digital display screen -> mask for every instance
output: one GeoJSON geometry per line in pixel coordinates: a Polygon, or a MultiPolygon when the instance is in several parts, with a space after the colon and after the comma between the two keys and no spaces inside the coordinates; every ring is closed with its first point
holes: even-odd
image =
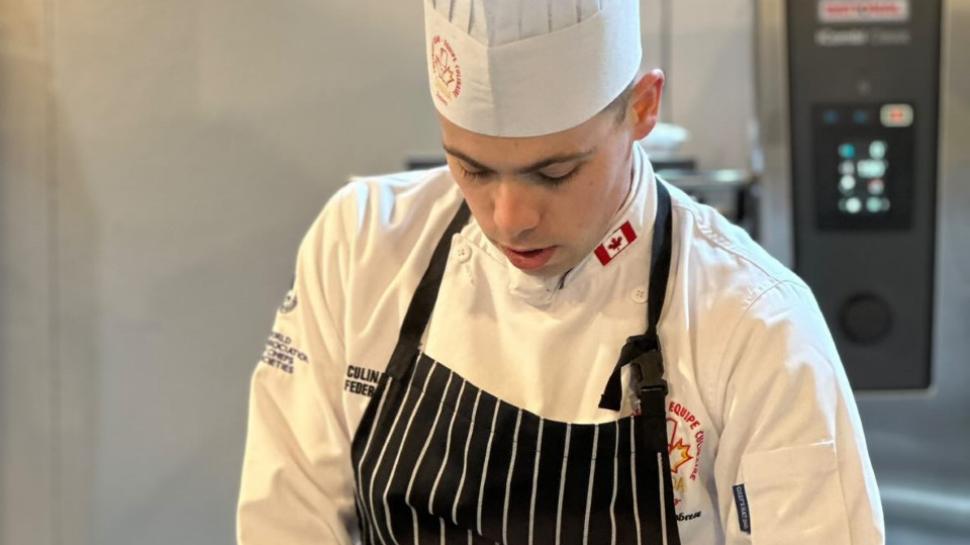
{"type": "Polygon", "coordinates": [[[838,190],[839,194],[838,209],[841,213],[849,215],[886,214],[891,210],[892,204],[887,191],[887,175],[890,167],[889,158],[889,144],[883,139],[854,139],[839,143],[836,150],[838,157],[838,173],[834,178],[838,180],[838,190]]]}
{"type": "Polygon", "coordinates": [[[912,218],[916,111],[910,103],[897,101],[888,103],[820,104],[814,107],[814,190],[817,225],[824,230],[835,230],[908,229],[912,218]]]}

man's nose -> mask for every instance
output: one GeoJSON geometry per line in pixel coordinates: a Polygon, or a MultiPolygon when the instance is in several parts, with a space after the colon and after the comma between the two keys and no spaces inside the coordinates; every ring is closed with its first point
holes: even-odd
{"type": "Polygon", "coordinates": [[[541,213],[535,196],[527,185],[516,181],[503,181],[497,184],[493,200],[493,221],[498,232],[503,238],[506,243],[515,243],[524,242],[529,233],[539,225],[541,218],[541,213]]]}

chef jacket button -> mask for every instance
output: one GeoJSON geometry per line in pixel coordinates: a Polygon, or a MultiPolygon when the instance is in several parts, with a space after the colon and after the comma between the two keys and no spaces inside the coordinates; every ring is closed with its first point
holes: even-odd
{"type": "Polygon", "coordinates": [[[645,287],[636,287],[631,293],[631,297],[634,302],[641,304],[647,302],[647,291],[645,287]]]}
{"type": "Polygon", "coordinates": [[[471,250],[466,244],[461,244],[457,246],[455,251],[455,255],[460,262],[466,262],[470,259],[471,255],[471,250]]]}

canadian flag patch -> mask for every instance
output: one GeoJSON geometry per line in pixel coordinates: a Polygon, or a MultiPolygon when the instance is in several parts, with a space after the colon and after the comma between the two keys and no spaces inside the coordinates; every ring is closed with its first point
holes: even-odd
{"type": "Polygon", "coordinates": [[[626,222],[609,236],[603,243],[596,248],[594,253],[604,267],[607,265],[621,252],[625,249],[637,239],[637,235],[630,222],[626,222]]]}

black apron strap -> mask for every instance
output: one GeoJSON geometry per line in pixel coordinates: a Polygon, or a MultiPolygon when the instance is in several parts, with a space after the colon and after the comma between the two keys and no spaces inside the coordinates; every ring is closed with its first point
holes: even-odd
{"type": "Polygon", "coordinates": [[[389,375],[398,380],[403,380],[419,349],[422,337],[435,305],[441,282],[446,267],[453,235],[460,232],[469,219],[470,211],[464,199],[456,214],[437,244],[428,267],[412,298],[400,330],[399,338],[387,369],[389,375]]]}
{"type": "Polygon", "coordinates": [[[649,276],[647,326],[645,334],[629,337],[622,349],[617,363],[608,381],[600,402],[600,408],[618,411],[621,407],[622,391],[620,375],[623,366],[634,363],[641,382],[638,389],[641,395],[641,411],[645,414],[659,409],[660,415],[664,414],[664,400],[667,390],[664,374],[663,361],[657,329],[667,289],[672,250],[672,219],[670,195],[664,184],[657,178],[657,207],[652,236],[651,261],[649,276]],[[643,399],[644,388],[648,388],[648,399],[643,399]],[[652,399],[659,394],[659,404],[652,399]]]}
{"type": "Polygon", "coordinates": [[[650,277],[647,331],[642,335],[629,338],[626,345],[633,347],[626,352],[635,355],[631,361],[619,364],[630,363],[634,365],[634,374],[638,379],[638,394],[640,405],[640,415],[635,419],[641,441],[637,450],[645,448],[646,452],[656,456],[661,487],[660,501],[663,507],[660,511],[659,541],[668,545],[681,545],[680,540],[669,454],[666,415],[666,397],[668,390],[664,375],[664,363],[657,329],[666,294],[672,253],[672,216],[670,195],[663,183],[657,179],[658,204],[654,230],[650,277]]]}

